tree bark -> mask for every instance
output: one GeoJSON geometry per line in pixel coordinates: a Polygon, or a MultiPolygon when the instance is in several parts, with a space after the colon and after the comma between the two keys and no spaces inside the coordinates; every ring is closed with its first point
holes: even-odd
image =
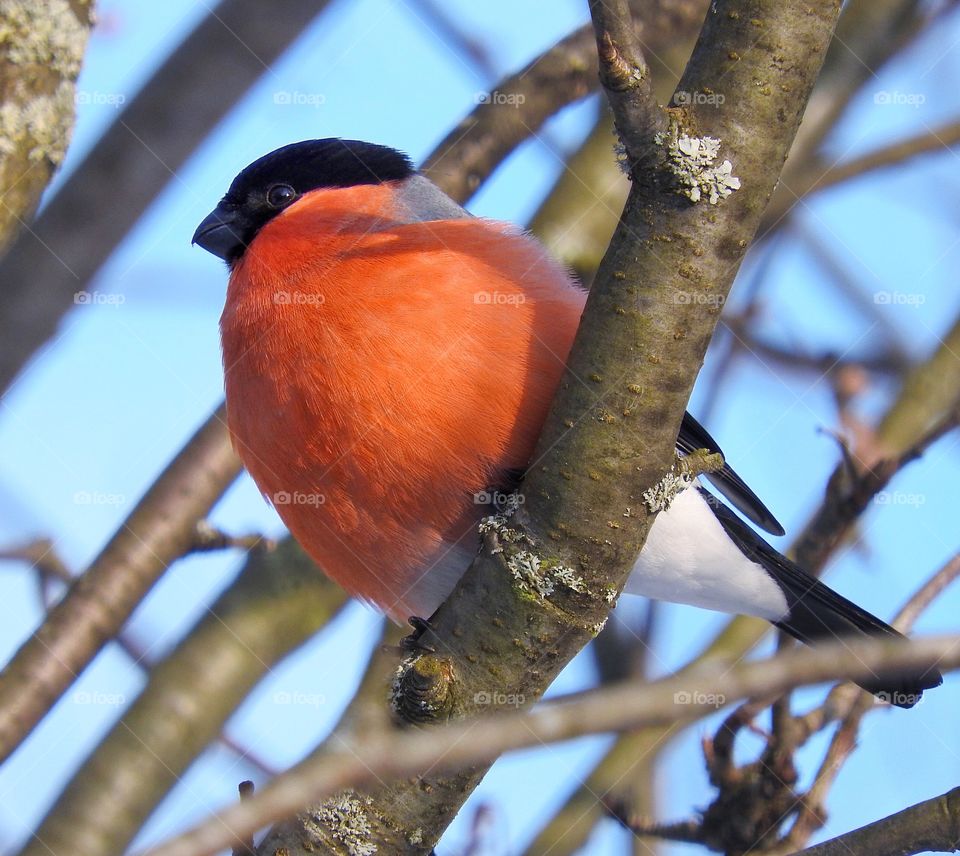
{"type": "Polygon", "coordinates": [[[43,192],[65,155],[75,119],[75,88],[91,25],[91,3],[87,0],[51,0],[45,3],[30,3],[23,0],[0,0],[0,199],[0,251],[6,247],[33,213],[43,192]]]}

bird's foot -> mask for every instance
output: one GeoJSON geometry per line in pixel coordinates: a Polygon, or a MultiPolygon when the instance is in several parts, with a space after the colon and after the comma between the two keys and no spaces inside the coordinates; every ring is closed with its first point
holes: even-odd
{"type": "Polygon", "coordinates": [[[410,653],[435,653],[436,649],[424,640],[424,636],[434,629],[429,620],[416,616],[412,616],[408,618],[408,623],[414,628],[414,632],[405,637],[401,641],[400,646],[403,651],[410,653]]]}

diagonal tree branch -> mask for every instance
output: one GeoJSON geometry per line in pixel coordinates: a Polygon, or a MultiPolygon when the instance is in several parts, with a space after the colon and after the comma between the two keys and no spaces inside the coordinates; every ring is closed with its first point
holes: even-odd
{"type": "MultiPolygon", "coordinates": [[[[539,697],[563,665],[597,632],[644,539],[650,521],[640,494],[660,477],[673,458],[674,436],[717,315],[701,311],[709,298],[726,293],[773,188],[828,43],[838,3],[799,7],[730,2],[714,4],[681,86],[689,93],[727,87],[729,110],[692,106],[661,115],[650,102],[641,49],[632,42],[622,3],[600,20],[599,45],[607,67],[603,77],[618,89],[613,105],[631,105],[616,116],[626,150],[642,158],[630,163],[634,182],[622,219],[591,294],[561,388],[525,484],[526,504],[510,523],[496,523],[487,533],[486,549],[433,620],[425,641],[437,651],[413,656],[403,663],[394,687],[395,709],[402,718],[426,722],[481,713],[492,692],[530,702],[539,697]],[[715,157],[714,133],[750,178],[743,190],[731,195],[737,184],[729,166],[715,157]],[[537,582],[537,567],[572,585],[537,582]],[[704,147],[692,164],[682,150],[694,140],[704,147]],[[518,562],[534,575],[533,586],[526,586],[518,562]],[[702,296],[705,300],[677,300],[677,293],[702,296]],[[650,120],[656,127],[638,127],[633,122],[650,120]]],[[[346,803],[361,813],[366,839],[386,849],[426,853],[485,771],[477,766],[452,776],[426,775],[415,782],[389,783],[358,800],[348,794],[303,813],[286,838],[269,835],[259,851],[285,847],[294,854],[316,846],[345,853],[340,817],[346,803]]]]}
{"type": "Polygon", "coordinates": [[[37,631],[20,648],[0,674],[0,761],[5,760],[105,645],[117,633],[138,604],[171,563],[191,548],[194,541],[196,521],[204,516],[240,472],[240,464],[231,447],[221,407],[203,425],[144,496],[125,522],[84,574],[77,579],[37,631]]]}
{"type": "Polygon", "coordinates": [[[876,171],[906,162],[924,155],[939,153],[952,153],[953,148],[960,142],[960,121],[952,120],[913,136],[881,147],[845,161],[831,165],[819,157],[811,156],[801,164],[796,165],[790,178],[789,187],[778,193],[765,213],[762,231],[771,230],[783,224],[787,216],[800,199],[812,196],[822,191],[876,171]]]}
{"type": "Polygon", "coordinates": [[[673,721],[688,722],[739,699],[777,694],[800,685],[843,679],[860,679],[874,675],[893,675],[935,664],[947,669],[960,668],[960,637],[950,636],[912,641],[868,639],[789,651],[763,661],[740,661],[724,675],[711,668],[692,676],[675,676],[652,683],[636,682],[575,694],[543,704],[535,710],[499,714],[484,719],[407,732],[369,732],[353,746],[309,758],[241,804],[225,809],[199,827],[146,852],[146,856],[207,856],[247,835],[269,821],[295,810],[309,794],[316,797],[390,776],[411,775],[422,769],[442,768],[452,770],[516,749],[571,739],[586,734],[608,732],[673,721]]]}
{"type": "Polygon", "coordinates": [[[147,686],[73,777],[20,855],[47,856],[51,853],[69,853],[73,856],[109,856],[124,852],[149,815],[213,738],[255,685],[277,662],[313,636],[346,603],[347,595],[320,573],[291,538],[287,538],[275,549],[254,548],[236,580],[168,656],[152,668],[147,686]]]}
{"type": "MultiPolygon", "coordinates": [[[[0,559],[7,558],[30,563],[37,583],[39,603],[46,614],[56,602],[63,591],[53,591],[55,582],[68,586],[74,582],[75,576],[58,555],[50,539],[38,539],[21,546],[0,550],[0,559]]],[[[144,646],[125,628],[113,639],[132,665],[148,676],[155,665],[148,648],[144,646]]],[[[217,738],[220,743],[266,777],[276,775],[276,771],[253,751],[232,738],[226,731],[222,731],[217,738]]],[[[245,536],[234,538],[219,533],[225,542],[222,548],[239,547],[245,550],[273,550],[276,545],[260,536],[245,536]]],[[[211,549],[209,539],[214,531],[206,524],[198,524],[198,533],[203,539],[204,547],[211,549]]]]}
{"type": "Polygon", "coordinates": [[[928,852],[956,852],[960,847],[960,788],[956,788],[939,796],[915,805],[888,817],[797,853],[793,856],[905,856],[928,852]]]}

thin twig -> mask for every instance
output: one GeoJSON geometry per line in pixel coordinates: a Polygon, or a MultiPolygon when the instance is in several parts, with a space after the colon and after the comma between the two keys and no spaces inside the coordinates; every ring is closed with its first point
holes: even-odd
{"type": "MultiPolygon", "coordinates": [[[[242,841],[232,848],[232,856],[255,856],[255,851],[253,837],[252,832],[242,841]]],[[[241,803],[251,797],[254,792],[254,782],[247,780],[240,783],[238,787],[239,796],[241,803]]]]}
{"type": "MultiPolygon", "coordinates": [[[[860,725],[864,716],[876,707],[874,698],[847,685],[838,685],[831,692],[823,705],[800,720],[804,741],[815,732],[840,718],[841,724],[833,736],[813,782],[804,797],[795,822],[781,843],[781,852],[789,852],[804,845],[813,833],[824,824],[826,798],[843,765],[855,748],[860,725]]],[[[908,633],[919,616],[960,574],[960,552],[933,574],[908,600],[894,619],[893,625],[903,633],[908,633]]]]}
{"type": "Polygon", "coordinates": [[[565,740],[591,733],[621,730],[672,721],[688,722],[715,710],[718,696],[728,702],[765,693],[778,693],[800,685],[838,679],[858,680],[938,666],[946,670],[960,667],[960,635],[911,641],[876,639],[849,641],[786,653],[760,662],[739,662],[719,676],[716,669],[645,684],[634,683],[577,694],[549,702],[530,712],[515,712],[425,729],[364,733],[363,738],[345,749],[310,758],[272,782],[244,804],[225,809],[194,828],[149,851],[149,856],[205,856],[268,823],[296,812],[308,800],[384,778],[399,778],[427,769],[461,769],[515,749],[565,740]],[[697,694],[686,704],[692,681],[696,680],[697,694]]]}

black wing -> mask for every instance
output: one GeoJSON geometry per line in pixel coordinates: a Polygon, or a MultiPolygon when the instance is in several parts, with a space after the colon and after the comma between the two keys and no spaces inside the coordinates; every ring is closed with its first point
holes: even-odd
{"type": "MultiPolygon", "coordinates": [[[[773,535],[783,535],[785,530],[762,502],[729,465],[725,463],[722,470],[704,475],[727,500],[751,521],[773,535]]],[[[688,413],[685,412],[677,441],[677,449],[684,454],[689,454],[697,449],[706,449],[713,453],[722,453],[717,443],[701,424],[688,413]]]]}

